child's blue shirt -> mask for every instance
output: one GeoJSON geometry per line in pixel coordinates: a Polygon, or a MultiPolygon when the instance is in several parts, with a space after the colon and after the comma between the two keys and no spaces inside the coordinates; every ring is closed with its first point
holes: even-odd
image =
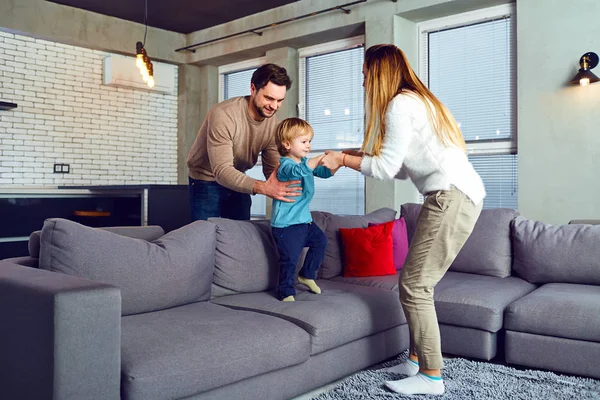
{"type": "Polygon", "coordinates": [[[285,181],[300,180],[300,185],[302,188],[301,195],[288,198],[296,201],[290,203],[277,200],[273,200],[271,222],[271,226],[278,228],[283,228],[292,225],[312,222],[309,206],[314,194],[314,176],[322,178],[328,178],[332,176],[331,170],[323,166],[318,166],[313,170],[307,165],[308,158],[302,158],[299,164],[290,158],[282,156],[277,173],[278,180],[285,181]]]}

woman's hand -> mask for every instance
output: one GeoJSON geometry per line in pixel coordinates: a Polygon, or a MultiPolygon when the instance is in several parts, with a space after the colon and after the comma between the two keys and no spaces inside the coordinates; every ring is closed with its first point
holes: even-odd
{"type": "Polygon", "coordinates": [[[343,164],[343,159],[344,155],[342,152],[338,152],[330,150],[325,151],[325,156],[321,159],[320,164],[333,171],[339,169],[343,164]]]}

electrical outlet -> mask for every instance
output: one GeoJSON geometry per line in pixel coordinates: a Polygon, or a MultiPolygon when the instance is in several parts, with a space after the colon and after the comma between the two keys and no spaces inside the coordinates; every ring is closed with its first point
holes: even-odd
{"type": "Polygon", "coordinates": [[[70,166],[69,164],[57,163],[58,164],[54,164],[54,173],[70,173],[70,166]]]}

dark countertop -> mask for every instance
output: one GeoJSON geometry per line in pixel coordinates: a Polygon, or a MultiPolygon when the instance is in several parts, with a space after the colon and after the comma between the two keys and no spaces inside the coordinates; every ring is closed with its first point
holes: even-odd
{"type": "Polygon", "coordinates": [[[76,189],[99,190],[132,190],[155,189],[180,189],[183,187],[188,187],[188,184],[172,184],[174,185],[166,184],[134,184],[130,185],[89,185],[67,186],[58,186],[58,189],[76,189]]]}

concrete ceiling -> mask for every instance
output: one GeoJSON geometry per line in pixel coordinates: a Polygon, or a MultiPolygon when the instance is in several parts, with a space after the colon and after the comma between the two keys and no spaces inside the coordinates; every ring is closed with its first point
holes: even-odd
{"type": "MultiPolygon", "coordinates": [[[[147,0],[148,12],[147,22],[149,26],[185,34],[207,28],[298,1],[298,0],[167,0],[147,0]]],[[[145,0],[46,0],[51,2],[82,9],[135,22],[144,24],[145,0]]]]}

